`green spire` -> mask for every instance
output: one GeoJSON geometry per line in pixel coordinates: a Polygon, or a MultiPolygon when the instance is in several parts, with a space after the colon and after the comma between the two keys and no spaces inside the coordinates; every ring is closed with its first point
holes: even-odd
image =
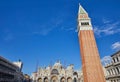
{"type": "Polygon", "coordinates": [[[79,4],[79,10],[78,14],[87,14],[87,13],[83,7],[79,4]]]}

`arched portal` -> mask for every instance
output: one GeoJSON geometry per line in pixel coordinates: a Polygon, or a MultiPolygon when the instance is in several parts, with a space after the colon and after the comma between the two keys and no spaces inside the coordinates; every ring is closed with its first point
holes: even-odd
{"type": "Polygon", "coordinates": [[[75,77],[73,82],[77,82],[77,79],[75,77]]]}
{"type": "Polygon", "coordinates": [[[51,82],[58,82],[58,78],[55,76],[54,75],[51,79],[51,82]]]}
{"type": "Polygon", "coordinates": [[[48,78],[46,76],[44,79],[44,82],[48,82],[48,78]]]}
{"type": "Polygon", "coordinates": [[[42,82],[42,78],[38,78],[38,82],[42,82]]]}
{"type": "Polygon", "coordinates": [[[72,78],[70,77],[68,77],[67,80],[67,82],[72,82],[72,78]]]}
{"type": "Polygon", "coordinates": [[[60,80],[60,82],[65,82],[65,78],[63,76],[60,80]]]}
{"type": "Polygon", "coordinates": [[[82,79],[78,78],[78,82],[81,82],[81,80],[82,79]]]}

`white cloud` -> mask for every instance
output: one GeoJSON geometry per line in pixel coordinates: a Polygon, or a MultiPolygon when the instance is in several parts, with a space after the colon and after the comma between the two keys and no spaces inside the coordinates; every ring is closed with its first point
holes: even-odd
{"type": "Polygon", "coordinates": [[[13,34],[9,29],[5,29],[3,32],[2,37],[4,41],[9,41],[13,40],[14,36],[13,38],[13,34]]]}
{"type": "Polygon", "coordinates": [[[13,39],[13,35],[11,34],[7,34],[4,38],[5,41],[9,41],[13,39]]]}
{"type": "Polygon", "coordinates": [[[120,22],[116,22],[114,23],[110,23],[100,26],[95,26],[94,30],[95,34],[101,36],[102,34],[107,35],[112,35],[116,33],[119,33],[120,31],[120,27],[119,29],[120,22]]]}
{"type": "Polygon", "coordinates": [[[62,27],[61,30],[68,31],[74,31],[75,33],[75,27],[62,27]]]}
{"type": "Polygon", "coordinates": [[[38,35],[43,35],[44,36],[48,34],[52,29],[42,29],[41,31],[37,31],[33,32],[33,34],[38,35]]]}
{"type": "Polygon", "coordinates": [[[41,29],[39,30],[31,32],[36,35],[43,35],[44,36],[48,34],[54,29],[60,26],[60,24],[64,21],[56,19],[54,20],[52,20],[47,23],[42,25],[39,27],[41,29]]]}
{"type": "Polygon", "coordinates": [[[112,49],[115,50],[120,50],[120,42],[114,42],[116,43],[112,44],[112,49]]]}
{"type": "Polygon", "coordinates": [[[101,61],[103,65],[104,66],[105,66],[111,63],[112,61],[112,60],[111,56],[106,56],[102,58],[101,61]]]}
{"type": "Polygon", "coordinates": [[[112,21],[104,18],[102,19],[104,20],[102,20],[104,24],[109,23],[112,21]]]}
{"type": "Polygon", "coordinates": [[[66,29],[68,31],[72,31],[76,29],[74,28],[70,28],[66,29]]]}

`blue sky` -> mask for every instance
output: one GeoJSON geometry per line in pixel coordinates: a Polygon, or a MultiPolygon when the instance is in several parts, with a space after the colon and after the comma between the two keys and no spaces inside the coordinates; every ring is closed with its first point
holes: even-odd
{"type": "Polygon", "coordinates": [[[20,59],[22,60],[24,64],[23,68],[23,72],[26,73],[30,74],[35,71],[36,67],[37,64],[42,67],[46,66],[50,64],[54,64],[55,61],[60,60],[65,65],[74,64],[75,68],[75,69],[79,69],[81,66],[80,55],[78,37],[77,32],[75,32],[77,25],[78,4],[80,3],[85,9],[88,12],[91,19],[95,34],[95,36],[101,58],[102,58],[107,55],[110,55],[120,49],[120,1],[118,0],[93,0],[95,1],[89,0],[37,0],[22,0],[7,0],[1,0],[0,3],[0,55],[6,58],[11,61],[16,61],[20,59]]]}

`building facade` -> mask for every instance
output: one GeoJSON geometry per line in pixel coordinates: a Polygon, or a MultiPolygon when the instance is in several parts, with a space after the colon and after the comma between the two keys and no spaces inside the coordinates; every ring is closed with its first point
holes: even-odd
{"type": "Polygon", "coordinates": [[[29,75],[28,74],[24,74],[24,81],[22,82],[31,82],[31,79],[29,75]]]}
{"type": "MultiPolygon", "coordinates": [[[[107,82],[120,82],[120,51],[117,52],[112,55],[111,56],[111,61],[110,61],[106,59],[106,61],[104,61],[105,65],[105,68],[107,72],[106,78],[107,82]]],[[[110,58],[110,57],[109,56],[109,58],[110,58]]]]}
{"type": "Polygon", "coordinates": [[[105,79],[103,70],[99,55],[98,49],[96,43],[94,35],[92,26],[90,17],[89,17],[87,12],[85,10],[81,5],[79,5],[78,20],[78,35],[80,47],[80,50],[82,62],[83,76],[84,82],[105,82],[105,79]]]}
{"type": "Polygon", "coordinates": [[[0,82],[22,82],[23,81],[23,75],[21,71],[22,68],[21,67],[22,67],[22,62],[21,61],[18,62],[19,63],[19,66],[18,66],[17,61],[16,64],[15,64],[0,56],[0,82]],[[21,64],[21,66],[20,65],[21,64]],[[20,66],[20,67],[19,66],[20,66]]]}
{"type": "Polygon", "coordinates": [[[56,62],[53,66],[49,66],[45,68],[39,68],[37,72],[35,72],[32,74],[32,78],[33,82],[83,82],[82,73],[82,72],[77,70],[77,71],[74,70],[74,66],[72,65],[70,65],[67,67],[66,68],[63,66],[62,65],[60,62],[56,62]]]}

